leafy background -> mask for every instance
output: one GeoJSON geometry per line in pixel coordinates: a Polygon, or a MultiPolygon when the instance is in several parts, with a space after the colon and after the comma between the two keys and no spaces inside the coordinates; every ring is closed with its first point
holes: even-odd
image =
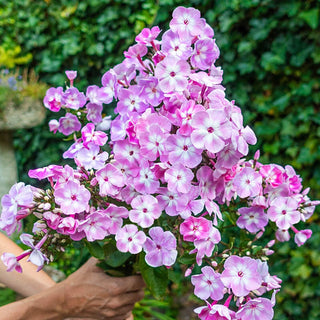
{"type": "MultiPolygon", "coordinates": [[[[167,28],[173,9],[179,5],[197,7],[214,29],[216,40],[221,52],[221,57],[217,62],[223,69],[227,96],[242,108],[245,120],[254,130],[258,137],[258,145],[252,148],[252,152],[259,148],[262,155],[261,161],[294,166],[304,180],[304,185],[312,186],[311,198],[320,198],[320,125],[320,27],[320,0],[299,0],[230,0],[226,1],[198,0],[145,0],[94,0],[46,1],[21,0],[9,1],[0,0],[0,46],[7,50],[20,46],[22,50],[21,55],[32,54],[32,59],[28,66],[38,72],[42,81],[55,86],[63,85],[65,79],[64,70],[77,69],[79,74],[78,86],[82,88],[91,83],[99,84],[99,79],[103,73],[123,59],[123,51],[133,42],[136,35],[144,27],[159,25],[163,29],[167,28]]],[[[275,318],[279,320],[304,318],[310,320],[320,319],[320,256],[319,252],[320,236],[319,214],[317,212],[313,218],[314,237],[303,247],[298,249],[293,243],[278,246],[278,256],[273,263],[272,272],[278,274],[284,281],[285,285],[279,294],[275,318]]],[[[31,168],[61,162],[60,154],[66,143],[61,141],[59,136],[52,136],[45,125],[36,128],[17,132],[15,136],[15,144],[20,179],[29,182],[26,172],[31,168]]],[[[167,314],[167,319],[174,315],[167,314]]],[[[175,292],[182,293],[178,288],[175,292]]]]}

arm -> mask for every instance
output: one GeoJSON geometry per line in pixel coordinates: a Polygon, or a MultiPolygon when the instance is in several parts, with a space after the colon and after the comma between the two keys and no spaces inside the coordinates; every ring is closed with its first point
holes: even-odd
{"type": "MultiPolygon", "coordinates": [[[[33,264],[26,261],[26,258],[20,261],[23,270],[22,274],[15,271],[7,272],[4,265],[0,260],[0,282],[4,284],[15,291],[24,296],[29,296],[38,293],[55,285],[55,283],[46,273],[42,271],[38,272],[36,270],[37,268],[33,264]]],[[[24,251],[11,240],[4,235],[4,234],[0,232],[0,256],[5,252],[9,252],[14,254],[18,256],[24,251]]]]}
{"type": "Polygon", "coordinates": [[[102,270],[96,266],[97,260],[92,258],[87,263],[65,280],[43,292],[22,300],[7,305],[0,308],[0,320],[61,320],[69,317],[88,318],[110,320],[122,320],[128,318],[135,302],[142,299],[144,284],[142,278],[138,276],[134,276],[122,278],[115,278],[107,276],[102,270]]]}

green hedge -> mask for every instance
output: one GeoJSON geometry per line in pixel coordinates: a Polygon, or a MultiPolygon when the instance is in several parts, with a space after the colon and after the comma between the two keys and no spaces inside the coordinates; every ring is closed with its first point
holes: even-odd
{"type": "MultiPolygon", "coordinates": [[[[161,0],[157,1],[149,0],[76,0],[64,1],[0,0],[0,23],[0,45],[9,48],[19,44],[23,50],[22,54],[32,53],[33,59],[31,65],[40,73],[41,79],[52,85],[61,85],[64,81],[64,69],[75,69],[79,71],[81,87],[91,83],[97,83],[104,71],[121,61],[123,57],[122,53],[134,40],[136,34],[144,27],[151,25],[159,25],[166,30],[173,9],[179,5],[197,7],[215,31],[216,40],[221,52],[221,58],[217,61],[224,71],[224,83],[227,89],[227,96],[232,99],[242,108],[246,122],[252,126],[258,137],[259,144],[252,150],[261,149],[262,161],[293,165],[304,179],[304,184],[312,187],[312,198],[320,198],[320,89],[320,0],[301,1],[297,0],[219,0],[161,0]]],[[[286,288],[279,295],[278,320],[303,318],[311,320],[319,319],[320,290],[319,259],[319,218],[317,214],[314,219],[314,239],[305,247],[297,249],[290,244],[283,247],[280,253],[282,260],[275,261],[275,269],[285,281],[286,288]]],[[[65,147],[48,133],[45,126],[16,135],[16,143],[21,178],[28,180],[24,173],[30,168],[60,161],[58,151],[65,147]]]]}

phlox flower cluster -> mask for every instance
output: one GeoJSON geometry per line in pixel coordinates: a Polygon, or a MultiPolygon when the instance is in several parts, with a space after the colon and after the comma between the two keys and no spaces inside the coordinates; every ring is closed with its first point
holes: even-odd
{"type": "MultiPolygon", "coordinates": [[[[63,154],[64,159],[71,159],[72,165],[54,165],[29,171],[29,177],[41,180],[48,179],[51,187],[47,190],[41,190],[18,182],[2,200],[1,228],[10,234],[18,227],[21,220],[32,213],[40,220],[34,225],[34,236],[23,234],[22,241],[31,248],[23,254],[40,268],[48,261],[48,245],[54,240],[59,250],[59,240],[113,241],[120,252],[143,256],[149,267],[172,267],[182,255],[189,255],[195,259],[187,268],[186,276],[191,276],[195,295],[204,301],[204,306],[195,310],[200,319],[257,319],[268,320],[273,318],[274,300],[261,296],[271,290],[275,296],[282,280],[268,273],[267,256],[273,253],[271,247],[274,242],[266,244],[254,255],[251,243],[260,240],[268,225],[275,228],[274,241],[288,241],[293,233],[295,242],[300,246],[312,235],[310,229],[298,230],[297,224],[310,218],[319,202],[308,199],[308,189],[303,190],[300,178],[291,166],[259,163],[259,151],[252,160],[246,160],[250,148],[257,140],[252,128],[244,125],[240,107],[226,97],[222,69],[216,65],[220,52],[214,38],[214,32],[196,9],[179,7],[174,10],[169,30],[162,33],[158,27],[144,29],[136,38],[136,42],[124,54],[124,61],[102,75],[101,86],[91,85],[82,93],[74,85],[77,72],[66,71],[71,86],[48,89],[43,105],[53,112],[64,110],[66,115],[49,123],[50,131],[73,137],[73,143],[63,154]],[[242,232],[248,239],[246,252],[220,241],[226,234],[226,212],[234,218],[233,232],[242,232]],[[115,117],[103,116],[104,106],[116,100],[115,117]]],[[[9,270],[20,270],[19,258],[6,253],[2,258],[9,270]]]]}

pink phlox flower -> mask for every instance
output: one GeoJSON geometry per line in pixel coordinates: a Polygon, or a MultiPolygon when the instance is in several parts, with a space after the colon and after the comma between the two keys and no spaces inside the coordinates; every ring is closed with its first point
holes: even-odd
{"type": "Polygon", "coordinates": [[[220,84],[222,82],[223,78],[223,69],[222,71],[221,67],[217,67],[213,64],[210,69],[209,73],[210,77],[214,79],[213,82],[216,84],[220,84]]]}
{"type": "MultiPolygon", "coordinates": [[[[216,110],[224,110],[229,109],[230,112],[230,103],[225,97],[225,93],[222,89],[218,88],[220,89],[215,89],[210,92],[207,96],[207,99],[209,103],[209,107],[216,110]]],[[[232,111],[235,112],[234,110],[234,106],[232,104],[232,111]]],[[[229,113],[228,117],[229,119],[231,115],[229,113]]]]}
{"type": "Polygon", "coordinates": [[[290,234],[288,230],[289,229],[278,229],[275,234],[277,240],[281,242],[285,242],[290,240],[290,234]]]}
{"type": "Polygon", "coordinates": [[[55,119],[53,119],[48,122],[49,130],[49,131],[54,133],[55,135],[57,131],[58,131],[59,127],[59,121],[55,119]]]}
{"type": "Polygon", "coordinates": [[[59,132],[67,136],[73,133],[73,132],[80,131],[81,127],[81,124],[77,117],[77,116],[74,115],[70,113],[66,113],[66,115],[65,116],[60,118],[59,121],[59,132]]]}
{"type": "Polygon", "coordinates": [[[44,264],[49,262],[49,260],[46,256],[46,255],[42,253],[40,249],[46,240],[47,239],[47,235],[45,235],[35,246],[34,244],[34,240],[32,235],[28,234],[22,234],[20,237],[21,242],[27,246],[31,248],[31,252],[29,256],[27,261],[31,262],[38,267],[37,271],[39,271],[43,268],[44,264]]]}
{"type": "Polygon", "coordinates": [[[168,56],[159,63],[157,65],[155,71],[155,75],[159,81],[159,86],[161,90],[165,93],[169,93],[175,91],[181,92],[186,88],[188,84],[188,80],[187,78],[190,73],[190,68],[189,64],[185,61],[173,56],[168,56]]]}
{"type": "Polygon", "coordinates": [[[59,225],[62,218],[57,214],[53,212],[49,211],[45,211],[43,214],[43,218],[45,221],[47,225],[50,229],[56,230],[58,226],[59,225]]]}
{"type": "Polygon", "coordinates": [[[78,226],[78,231],[83,231],[85,234],[87,240],[91,242],[97,240],[102,240],[108,236],[109,235],[108,228],[110,227],[111,223],[111,219],[108,215],[107,216],[103,210],[97,210],[92,212],[87,216],[85,220],[81,221],[79,227],[78,226]]]}
{"type": "Polygon", "coordinates": [[[242,229],[245,229],[252,233],[256,233],[260,230],[264,230],[264,228],[268,223],[268,217],[266,213],[264,211],[262,207],[256,206],[252,206],[247,208],[245,207],[237,209],[240,214],[240,216],[237,221],[237,226],[242,229]]]}
{"type": "Polygon", "coordinates": [[[127,128],[129,121],[129,117],[126,115],[122,116],[119,116],[117,117],[112,121],[110,130],[111,136],[111,140],[114,142],[122,140],[124,140],[127,134],[127,128]]]}
{"type": "Polygon", "coordinates": [[[109,162],[106,166],[96,172],[96,177],[100,187],[99,194],[102,196],[106,196],[110,195],[113,196],[119,193],[120,189],[125,185],[125,179],[123,175],[119,169],[109,162]]]}
{"type": "Polygon", "coordinates": [[[111,117],[110,115],[108,116],[104,116],[101,121],[102,122],[100,122],[96,125],[96,129],[102,131],[108,131],[110,129],[112,120],[111,121],[111,117]]]}
{"type": "Polygon", "coordinates": [[[247,320],[272,320],[274,315],[273,306],[270,300],[265,298],[256,298],[250,300],[241,307],[236,313],[236,319],[247,320]]]}
{"type": "Polygon", "coordinates": [[[57,87],[59,88],[49,88],[47,91],[43,101],[45,107],[49,109],[50,111],[57,112],[61,109],[62,104],[63,88],[61,87],[57,87]]]}
{"type": "Polygon", "coordinates": [[[205,22],[201,19],[200,15],[201,15],[199,10],[192,8],[187,8],[180,6],[173,11],[172,15],[173,19],[171,20],[169,25],[171,30],[178,33],[181,39],[192,38],[201,34],[204,30],[205,26],[205,22]]]}
{"type": "Polygon", "coordinates": [[[144,44],[150,46],[151,46],[153,41],[157,38],[161,31],[158,26],[155,26],[150,29],[149,28],[145,28],[136,36],[135,41],[138,43],[144,44]]]}
{"type": "Polygon", "coordinates": [[[66,70],[65,73],[67,77],[70,81],[73,81],[77,76],[77,71],[71,70],[66,70]]]}
{"type": "Polygon", "coordinates": [[[165,231],[160,227],[154,227],[149,230],[149,234],[151,238],[147,237],[143,248],[146,253],[145,259],[146,263],[152,267],[158,267],[163,265],[166,266],[170,266],[174,264],[177,258],[177,254],[176,245],[177,245],[175,236],[169,231],[165,231]]]}
{"type": "Polygon", "coordinates": [[[124,201],[129,204],[131,203],[131,202],[136,196],[140,195],[140,193],[136,191],[134,187],[129,185],[128,185],[122,189],[121,192],[121,196],[124,201]]]}
{"type": "Polygon", "coordinates": [[[224,169],[230,169],[233,171],[230,171],[226,177],[228,181],[232,179],[236,173],[233,169],[233,167],[237,164],[239,160],[243,155],[237,150],[236,150],[232,144],[228,144],[217,154],[217,158],[215,166],[215,171],[214,175],[215,179],[217,179],[219,174],[220,175],[224,174],[224,169]],[[235,173],[231,176],[230,173],[235,173]]]}
{"type": "Polygon", "coordinates": [[[221,235],[218,229],[216,228],[211,224],[210,227],[209,233],[207,237],[203,239],[196,239],[194,242],[195,249],[191,250],[190,254],[196,253],[196,261],[199,266],[202,265],[202,260],[205,256],[210,257],[211,257],[215,246],[217,244],[221,241],[221,235]]]}
{"type": "Polygon", "coordinates": [[[71,87],[65,91],[62,96],[61,102],[65,107],[70,109],[77,110],[81,108],[86,104],[87,100],[87,99],[83,92],[79,92],[79,90],[78,89],[74,87],[71,87]]]}
{"type": "Polygon", "coordinates": [[[134,112],[141,114],[150,106],[146,103],[144,96],[142,94],[142,87],[141,87],[137,85],[132,85],[129,89],[121,88],[118,95],[119,101],[117,104],[117,107],[115,111],[119,113],[121,115],[129,115],[134,112]]]}
{"type": "Polygon", "coordinates": [[[111,71],[107,71],[102,77],[101,81],[103,88],[102,88],[104,92],[106,95],[104,102],[106,104],[108,104],[112,102],[114,97],[116,97],[116,95],[117,89],[116,91],[117,83],[117,78],[115,74],[115,73],[110,70],[111,71]]]}
{"type": "Polygon", "coordinates": [[[212,76],[207,74],[209,73],[206,72],[201,71],[194,73],[190,74],[189,78],[196,84],[200,86],[202,98],[204,97],[202,96],[207,94],[207,90],[205,90],[205,86],[206,87],[212,88],[217,86],[216,85],[220,84],[222,80],[222,75],[221,77],[217,76],[212,76]]]}
{"type": "Polygon", "coordinates": [[[82,139],[78,139],[63,153],[63,157],[64,159],[71,158],[71,159],[75,158],[78,152],[79,151],[84,148],[82,141],[82,139]]]}
{"type": "MultiPolygon", "coordinates": [[[[14,270],[20,273],[22,273],[22,268],[17,258],[14,254],[5,252],[1,255],[1,259],[7,269],[7,272],[10,272],[14,270]]],[[[28,250],[27,253],[30,253],[30,250],[28,250]]]]}
{"type": "Polygon", "coordinates": [[[110,100],[108,92],[106,92],[105,88],[101,88],[95,85],[92,85],[88,87],[86,92],[86,96],[92,104],[101,105],[104,103],[109,103],[108,101],[110,100]]]}
{"type": "Polygon", "coordinates": [[[16,219],[19,214],[19,208],[25,209],[33,206],[33,200],[34,196],[30,185],[25,186],[24,182],[20,182],[13,185],[9,191],[9,193],[4,195],[1,200],[2,209],[0,223],[0,228],[4,230],[9,234],[13,233],[17,226],[16,219]]]}
{"type": "Polygon", "coordinates": [[[70,217],[61,218],[60,222],[59,220],[59,224],[57,227],[57,232],[63,234],[68,235],[73,234],[76,232],[79,225],[79,220],[69,216],[70,217]]]}
{"type": "Polygon", "coordinates": [[[287,165],[286,167],[285,165],[285,171],[284,176],[286,183],[289,187],[290,191],[293,193],[298,193],[301,191],[302,187],[301,181],[302,181],[301,177],[295,173],[295,171],[292,166],[287,165]]]}
{"type": "Polygon", "coordinates": [[[248,295],[250,291],[255,290],[260,288],[262,281],[261,277],[258,271],[258,265],[257,261],[251,258],[247,257],[240,257],[232,255],[225,261],[224,266],[224,270],[221,275],[221,279],[223,283],[227,288],[231,288],[235,296],[242,297],[248,295]]]}
{"type": "Polygon", "coordinates": [[[249,126],[243,127],[243,117],[241,113],[239,112],[232,112],[231,114],[231,118],[234,129],[232,132],[231,140],[234,147],[237,150],[243,155],[247,155],[248,153],[248,144],[253,145],[257,143],[257,139],[254,133],[250,127],[249,126]]]}
{"type": "Polygon", "coordinates": [[[129,218],[131,221],[136,223],[143,228],[151,227],[154,221],[154,220],[159,218],[161,214],[161,210],[159,206],[158,207],[158,202],[156,198],[150,195],[140,195],[132,200],[131,205],[133,209],[129,211],[129,218]]]}
{"type": "Polygon", "coordinates": [[[145,101],[153,106],[158,106],[162,101],[164,97],[163,93],[160,89],[158,85],[158,79],[154,77],[146,79],[143,79],[139,81],[139,85],[142,86],[143,90],[142,93],[145,98],[145,101]]]}
{"type": "Polygon", "coordinates": [[[81,176],[81,174],[68,165],[65,165],[65,166],[61,168],[58,166],[57,165],[54,169],[53,167],[52,170],[54,173],[53,180],[56,180],[56,183],[54,187],[55,189],[59,187],[69,181],[74,181],[77,183],[79,183],[78,179],[79,180],[81,176]]]}
{"type": "Polygon", "coordinates": [[[233,185],[234,189],[240,198],[253,197],[254,197],[260,194],[262,189],[262,178],[260,174],[253,169],[249,167],[244,167],[240,172],[236,174],[233,180],[233,185]]]}
{"type": "Polygon", "coordinates": [[[122,227],[123,223],[123,219],[127,219],[129,216],[129,210],[124,207],[120,207],[110,204],[108,208],[105,210],[103,210],[103,214],[107,215],[110,219],[110,223],[108,226],[108,232],[111,234],[115,235],[120,228],[122,227]]]}
{"type": "Polygon", "coordinates": [[[222,150],[225,146],[227,141],[230,137],[231,132],[230,128],[230,124],[227,120],[225,112],[221,110],[216,110],[210,109],[206,111],[200,111],[196,113],[193,117],[192,122],[192,126],[194,130],[191,134],[191,140],[194,146],[199,149],[206,149],[212,153],[216,153],[222,150]]]}
{"type": "Polygon", "coordinates": [[[191,63],[193,67],[198,68],[202,70],[207,70],[218,58],[220,54],[219,48],[216,44],[214,39],[206,38],[205,39],[201,39],[197,41],[196,40],[194,51],[191,57],[191,63]]]}
{"type": "Polygon", "coordinates": [[[275,222],[279,229],[289,229],[293,225],[299,222],[301,218],[300,212],[298,210],[299,205],[297,200],[291,197],[278,197],[271,202],[270,207],[267,212],[268,216],[270,220],[275,222]]]}
{"type": "Polygon", "coordinates": [[[102,121],[102,116],[103,106],[100,104],[92,103],[88,103],[86,106],[87,113],[86,116],[87,120],[97,125],[98,124],[102,121]]]}
{"type": "Polygon", "coordinates": [[[54,192],[55,201],[60,207],[64,214],[71,215],[76,214],[74,213],[79,213],[86,210],[91,196],[90,192],[83,185],[71,180],[57,187],[54,192]]]}
{"type": "Polygon", "coordinates": [[[181,235],[183,235],[183,240],[192,242],[196,240],[200,240],[207,239],[209,235],[212,226],[212,222],[202,217],[196,217],[190,216],[190,217],[186,219],[182,224],[181,222],[180,228],[179,230],[181,235]]]}
{"type": "Polygon", "coordinates": [[[209,215],[212,215],[212,212],[214,216],[213,219],[213,223],[216,227],[218,224],[217,219],[223,221],[222,213],[221,213],[219,205],[215,202],[211,200],[207,199],[206,198],[205,203],[204,201],[205,207],[209,215]]]}
{"type": "Polygon", "coordinates": [[[149,127],[149,131],[146,131],[140,135],[139,139],[139,143],[141,147],[140,152],[140,154],[148,160],[150,161],[154,161],[160,156],[167,152],[165,147],[168,134],[163,133],[162,129],[157,125],[155,124],[149,127]]]}
{"type": "Polygon", "coordinates": [[[195,288],[194,290],[194,294],[201,299],[204,300],[208,299],[209,297],[214,300],[218,301],[222,299],[224,295],[223,290],[224,292],[224,286],[220,278],[220,274],[215,272],[214,269],[209,266],[206,266],[201,269],[202,273],[191,277],[191,281],[195,288]]]}
{"type": "Polygon", "coordinates": [[[125,177],[127,182],[126,184],[128,185],[131,180],[138,175],[140,170],[139,166],[137,162],[129,162],[129,161],[125,159],[116,160],[116,161],[112,163],[118,168],[125,177]]]}
{"type": "Polygon", "coordinates": [[[83,143],[84,146],[87,147],[87,145],[91,142],[99,146],[101,146],[105,145],[108,139],[108,138],[107,134],[101,131],[95,131],[95,125],[92,123],[88,123],[87,125],[82,128],[81,132],[83,143]]]}
{"type": "Polygon", "coordinates": [[[180,163],[178,163],[170,168],[166,171],[164,176],[165,180],[168,184],[168,190],[172,192],[176,192],[187,193],[190,191],[191,187],[191,181],[193,180],[194,176],[193,172],[191,170],[180,163]]]}
{"type": "Polygon", "coordinates": [[[202,166],[197,172],[196,176],[199,183],[199,187],[200,195],[202,199],[206,199],[213,200],[216,196],[214,183],[213,176],[213,171],[210,167],[206,166],[202,166]]]}
{"type": "Polygon", "coordinates": [[[235,312],[231,310],[227,307],[223,305],[215,304],[213,302],[213,304],[201,307],[195,309],[194,312],[198,314],[199,318],[202,320],[234,320],[235,318],[235,312]]]}
{"type": "Polygon", "coordinates": [[[191,55],[193,51],[193,50],[191,46],[191,39],[187,38],[180,38],[178,34],[173,32],[172,30],[169,30],[164,33],[162,38],[161,49],[163,53],[167,56],[175,56],[179,58],[180,59],[187,60],[191,55]]]}
{"type": "Polygon", "coordinates": [[[172,135],[168,138],[166,143],[169,154],[169,160],[172,164],[176,163],[180,163],[186,167],[193,168],[200,164],[202,160],[202,150],[195,148],[191,141],[190,137],[184,136],[177,134],[172,135]]]}
{"type": "Polygon", "coordinates": [[[23,208],[29,208],[33,206],[33,200],[34,196],[30,185],[25,185],[25,183],[21,182],[17,183],[16,183],[10,188],[9,193],[4,195],[1,200],[1,203],[3,210],[7,210],[11,212],[15,215],[18,211],[18,207],[23,208]]]}
{"type": "Polygon", "coordinates": [[[131,224],[127,224],[122,228],[118,231],[115,237],[116,243],[116,245],[119,251],[124,252],[129,252],[132,254],[137,254],[142,251],[142,248],[146,240],[146,236],[144,232],[142,231],[138,231],[138,229],[136,225],[131,224]]]}
{"type": "Polygon", "coordinates": [[[271,185],[274,189],[283,183],[283,171],[280,166],[272,165],[273,164],[269,165],[264,165],[259,168],[259,172],[267,183],[271,185]]]}
{"type": "Polygon", "coordinates": [[[133,45],[128,48],[128,51],[124,51],[124,56],[126,57],[127,63],[132,64],[134,64],[136,66],[137,70],[142,69],[142,70],[146,70],[147,68],[144,62],[143,63],[142,57],[145,56],[148,52],[147,46],[143,44],[139,43],[134,45],[133,45]]]}
{"type": "Polygon", "coordinates": [[[160,206],[162,211],[163,210],[170,216],[177,216],[179,213],[177,209],[178,203],[181,203],[181,206],[185,206],[187,205],[186,200],[186,198],[181,199],[181,194],[172,192],[170,192],[167,188],[161,187],[157,189],[159,194],[156,197],[160,206]]]}
{"type": "Polygon", "coordinates": [[[198,187],[194,186],[192,186],[188,194],[183,194],[178,198],[177,205],[177,210],[179,214],[183,219],[187,219],[189,217],[193,214],[196,215],[203,211],[204,205],[204,200],[202,199],[197,199],[199,195],[199,191],[198,187]]]}
{"type": "Polygon", "coordinates": [[[261,276],[262,280],[262,285],[259,289],[255,290],[255,294],[261,295],[268,291],[281,288],[281,282],[283,281],[276,276],[271,276],[269,273],[268,266],[267,262],[264,262],[258,259],[256,259],[256,260],[258,264],[258,271],[261,276]]]}
{"type": "Polygon", "coordinates": [[[121,140],[123,141],[118,141],[114,143],[113,150],[115,159],[120,161],[122,160],[126,160],[130,162],[131,163],[137,163],[140,159],[140,150],[139,146],[131,143],[127,140],[121,140]]]}
{"type": "Polygon", "coordinates": [[[107,152],[104,152],[100,153],[100,147],[97,145],[93,143],[89,143],[88,145],[87,143],[87,148],[82,148],[77,154],[76,158],[80,164],[82,166],[87,170],[94,169],[98,170],[104,167],[105,163],[108,158],[109,157],[107,152]]]}
{"type": "Polygon", "coordinates": [[[164,134],[169,134],[171,130],[171,126],[172,127],[170,122],[165,116],[157,114],[150,109],[148,109],[137,120],[136,125],[136,131],[137,137],[139,140],[141,135],[145,134],[145,132],[151,132],[150,128],[154,125],[155,125],[159,126],[164,134]]]}
{"type": "Polygon", "coordinates": [[[308,229],[301,230],[299,231],[295,229],[296,230],[294,240],[296,244],[300,247],[301,246],[310,238],[312,234],[312,230],[308,229]]]}
{"type": "Polygon", "coordinates": [[[149,166],[148,162],[144,160],[145,161],[140,161],[140,170],[138,175],[134,178],[133,183],[134,186],[137,191],[143,194],[151,194],[156,193],[160,185],[159,181],[156,177],[154,173],[149,166]]]}

